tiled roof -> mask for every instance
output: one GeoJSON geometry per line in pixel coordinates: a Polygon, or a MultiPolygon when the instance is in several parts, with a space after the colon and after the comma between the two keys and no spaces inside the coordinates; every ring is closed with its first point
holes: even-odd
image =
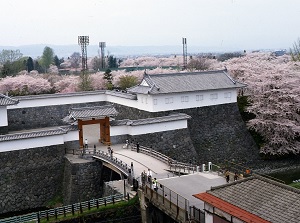
{"type": "Polygon", "coordinates": [[[166,116],[152,118],[133,120],[126,119],[124,120],[117,120],[111,121],[111,125],[113,126],[126,125],[134,126],[150,124],[166,122],[171,121],[181,120],[185,120],[191,118],[189,115],[181,113],[175,113],[177,114],[173,114],[166,116]]]}
{"type": "Polygon", "coordinates": [[[114,105],[107,105],[103,106],[90,107],[76,108],[72,108],[70,111],[70,115],[67,117],[70,119],[76,119],[74,120],[81,119],[101,118],[108,116],[116,116],[118,113],[114,107],[112,106],[114,105]]]}
{"type": "Polygon", "coordinates": [[[300,190],[254,174],[254,176],[246,179],[229,184],[213,188],[209,191],[207,193],[212,195],[244,210],[271,222],[276,223],[288,222],[291,223],[300,223],[300,190]]]}
{"type": "Polygon", "coordinates": [[[0,135],[0,142],[7,141],[23,139],[41,137],[47,136],[58,135],[63,134],[67,132],[67,130],[58,127],[58,128],[39,130],[35,130],[28,132],[16,133],[12,134],[0,135]]]}
{"type": "Polygon", "coordinates": [[[193,195],[197,198],[225,212],[231,214],[229,215],[234,216],[242,221],[247,223],[251,223],[255,222],[256,223],[270,223],[270,222],[261,218],[242,209],[212,195],[208,193],[199,193],[201,194],[193,195]]]}
{"type": "Polygon", "coordinates": [[[18,96],[14,97],[20,100],[31,100],[47,98],[52,98],[69,97],[77,96],[94,95],[105,94],[106,90],[99,90],[95,91],[90,91],[76,92],[64,93],[46,94],[34,95],[18,96]]]}
{"type": "Polygon", "coordinates": [[[235,81],[229,76],[225,70],[218,70],[216,71],[193,72],[187,73],[158,74],[148,75],[150,74],[145,74],[143,80],[141,84],[128,89],[128,92],[132,93],[149,94],[164,94],[168,93],[189,92],[197,91],[214,90],[221,89],[238,88],[245,87],[246,85],[235,81]]]}
{"type": "Polygon", "coordinates": [[[119,97],[128,99],[135,100],[137,99],[137,96],[134,94],[129,93],[126,91],[119,91],[116,90],[112,91],[106,91],[105,93],[106,95],[110,95],[119,97]]]}
{"type": "Polygon", "coordinates": [[[19,103],[19,101],[17,100],[2,94],[0,94],[0,106],[14,105],[15,104],[19,103]]]}

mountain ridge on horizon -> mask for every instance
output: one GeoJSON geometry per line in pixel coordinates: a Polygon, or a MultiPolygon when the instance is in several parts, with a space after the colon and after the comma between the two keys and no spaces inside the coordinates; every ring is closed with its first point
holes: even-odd
{"type": "MultiPolygon", "coordinates": [[[[182,46],[178,45],[165,45],[157,46],[153,45],[147,46],[124,46],[120,45],[118,46],[107,46],[105,49],[105,55],[112,55],[116,57],[144,56],[152,56],[175,55],[182,55],[182,46]]],[[[80,46],[75,44],[58,45],[52,44],[27,44],[29,45],[11,46],[0,46],[0,51],[5,50],[19,50],[25,56],[29,56],[35,59],[43,54],[44,47],[47,46],[53,49],[55,54],[60,58],[62,57],[66,58],[70,56],[75,52],[81,52],[80,46]]],[[[190,54],[215,53],[234,52],[240,52],[244,50],[237,47],[231,47],[225,48],[213,46],[209,47],[199,46],[191,46],[187,45],[187,53],[190,54]]],[[[92,57],[99,56],[99,47],[96,45],[87,45],[87,51],[88,57],[92,57]]]]}

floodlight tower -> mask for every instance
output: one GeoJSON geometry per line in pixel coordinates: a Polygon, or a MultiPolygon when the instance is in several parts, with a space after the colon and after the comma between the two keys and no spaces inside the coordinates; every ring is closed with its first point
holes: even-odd
{"type": "Polygon", "coordinates": [[[187,45],[186,38],[182,38],[183,44],[183,69],[186,69],[187,67],[187,45]]]}
{"type": "Polygon", "coordinates": [[[101,69],[104,69],[105,67],[105,57],[104,52],[105,54],[104,50],[106,46],[106,42],[99,42],[99,45],[101,53],[101,69]]]}
{"type": "Polygon", "coordinates": [[[78,36],[78,45],[82,46],[81,47],[82,55],[82,70],[84,73],[87,69],[87,45],[89,45],[89,36],[78,36]]]}

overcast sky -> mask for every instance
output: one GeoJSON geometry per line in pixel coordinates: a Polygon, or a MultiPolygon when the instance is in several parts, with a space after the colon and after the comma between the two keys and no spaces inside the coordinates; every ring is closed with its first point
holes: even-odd
{"type": "Polygon", "coordinates": [[[289,48],[300,36],[300,0],[87,0],[83,1],[75,0],[0,0],[0,25],[1,29],[0,40],[0,46],[17,46],[31,44],[53,44],[58,45],[77,44],[78,35],[89,35],[91,45],[97,44],[102,41],[112,46],[145,46],[182,45],[182,37],[187,37],[187,45],[200,46],[234,47],[244,49],[265,48],[289,48]]]}

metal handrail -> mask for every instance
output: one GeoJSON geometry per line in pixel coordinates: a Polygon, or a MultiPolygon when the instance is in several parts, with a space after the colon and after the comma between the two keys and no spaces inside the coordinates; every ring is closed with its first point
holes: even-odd
{"type": "Polygon", "coordinates": [[[98,151],[94,152],[94,156],[92,157],[97,157],[104,158],[104,160],[112,164],[113,164],[119,169],[126,175],[127,175],[128,177],[129,173],[130,166],[126,163],[116,157],[111,156],[110,154],[100,150],[101,151],[98,151]]]}
{"type": "Polygon", "coordinates": [[[0,219],[0,223],[10,223],[29,222],[36,221],[39,219],[43,219],[47,218],[47,219],[60,216],[62,215],[66,216],[66,214],[72,213],[73,215],[78,212],[83,213],[81,212],[85,209],[90,209],[95,207],[99,208],[98,207],[119,201],[124,200],[124,195],[122,194],[117,194],[106,197],[87,201],[86,201],[65,206],[38,212],[36,212],[24,215],[11,217],[10,218],[0,219]]]}
{"type": "MultiPolygon", "coordinates": [[[[185,163],[183,162],[177,161],[166,155],[155,150],[154,149],[143,146],[140,146],[139,148],[139,152],[148,155],[157,159],[165,163],[169,166],[169,167],[171,171],[173,167],[176,172],[176,168],[178,171],[182,170],[192,171],[196,171],[197,167],[197,165],[189,163],[185,163]]],[[[131,150],[136,150],[136,146],[132,146],[131,144],[131,150]]]]}

